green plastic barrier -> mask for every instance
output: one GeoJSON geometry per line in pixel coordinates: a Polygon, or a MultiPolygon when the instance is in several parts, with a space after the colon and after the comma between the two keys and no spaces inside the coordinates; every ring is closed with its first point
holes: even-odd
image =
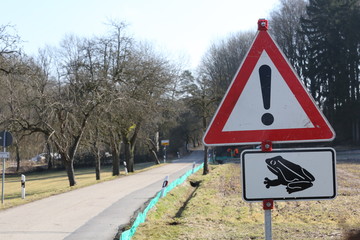
{"type": "MultiPolygon", "coordinates": [[[[145,222],[148,211],[153,207],[154,207],[159,200],[161,196],[161,191],[159,191],[155,197],[150,201],[148,205],[144,210],[144,211],[139,213],[130,229],[123,232],[122,233],[120,237],[120,240],[131,240],[131,239],[135,233],[137,228],[141,223],[145,222]]],[[[191,174],[195,173],[202,168],[203,168],[203,162],[202,164],[193,169],[192,169],[188,171],[183,175],[179,178],[175,180],[164,189],[164,197],[170,191],[177,186],[183,183],[191,174]]]]}

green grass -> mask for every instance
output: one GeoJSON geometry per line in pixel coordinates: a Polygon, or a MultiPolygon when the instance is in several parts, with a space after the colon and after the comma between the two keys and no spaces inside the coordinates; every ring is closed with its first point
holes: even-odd
{"type": "MultiPolygon", "coordinates": [[[[238,164],[213,165],[210,174],[203,176],[201,172],[191,176],[187,182],[175,189],[159,201],[157,205],[149,212],[146,222],[140,226],[134,236],[133,240],[150,239],[164,240],[181,239],[264,239],[264,212],[262,208],[262,203],[248,203],[243,201],[242,197],[240,179],[240,168],[238,164]],[[190,186],[189,181],[201,181],[200,186],[196,188],[190,186]]],[[[360,199],[359,185],[360,181],[360,164],[338,164],[338,197],[333,200],[313,201],[299,201],[275,202],[275,208],[272,212],[272,225],[273,239],[345,239],[346,234],[360,229],[360,210],[358,210],[360,199]]]]}
{"type": "MultiPolygon", "coordinates": [[[[95,168],[85,168],[75,169],[75,174],[77,185],[73,187],[69,187],[69,181],[65,170],[35,172],[26,174],[26,198],[21,200],[21,178],[20,174],[5,177],[5,195],[4,204],[0,204],[0,210],[12,207],[61,193],[69,191],[101,182],[116,179],[116,178],[125,176],[125,172],[121,171],[119,176],[112,176],[112,169],[109,165],[101,168],[101,180],[95,180],[95,168]]],[[[136,164],[135,167],[136,173],[159,165],[154,166],[154,163],[144,163],[142,164],[136,164]]]]}

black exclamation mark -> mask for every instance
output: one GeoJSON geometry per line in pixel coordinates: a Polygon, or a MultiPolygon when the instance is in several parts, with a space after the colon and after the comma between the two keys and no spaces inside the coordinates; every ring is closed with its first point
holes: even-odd
{"type": "MultiPolygon", "coordinates": [[[[266,110],[270,109],[271,89],[271,68],[267,65],[262,65],[259,69],[260,82],[261,86],[263,105],[266,110]]],[[[271,125],[274,121],[274,116],[270,113],[264,113],[262,116],[261,120],[263,124],[267,126],[271,125]]]]}

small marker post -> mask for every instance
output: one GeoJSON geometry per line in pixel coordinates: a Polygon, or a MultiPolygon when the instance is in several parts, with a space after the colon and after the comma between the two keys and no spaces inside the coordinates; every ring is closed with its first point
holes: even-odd
{"type": "Polygon", "coordinates": [[[168,185],[168,182],[169,176],[166,176],[163,183],[161,193],[161,197],[164,197],[166,194],[166,189],[168,185]]]}
{"type": "Polygon", "coordinates": [[[26,179],[25,175],[21,174],[21,198],[24,199],[25,199],[26,194],[25,189],[25,185],[26,179]]]}
{"type": "Polygon", "coordinates": [[[125,174],[127,175],[128,173],[126,161],[123,161],[125,174]]]}

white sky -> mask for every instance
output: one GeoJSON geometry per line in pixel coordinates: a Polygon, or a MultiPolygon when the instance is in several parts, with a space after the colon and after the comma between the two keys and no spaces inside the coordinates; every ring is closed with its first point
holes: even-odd
{"type": "Polygon", "coordinates": [[[152,42],[158,49],[172,57],[187,60],[187,66],[192,68],[197,66],[202,56],[213,42],[225,38],[231,33],[249,30],[257,31],[257,19],[262,18],[268,18],[270,13],[277,5],[280,0],[153,0],[3,0],[1,4],[0,25],[9,23],[14,25],[23,41],[24,50],[28,55],[36,54],[38,49],[48,45],[57,47],[66,34],[73,34],[80,37],[102,36],[109,28],[105,24],[110,19],[128,22],[128,32],[137,40],[144,40],[152,42]]]}

